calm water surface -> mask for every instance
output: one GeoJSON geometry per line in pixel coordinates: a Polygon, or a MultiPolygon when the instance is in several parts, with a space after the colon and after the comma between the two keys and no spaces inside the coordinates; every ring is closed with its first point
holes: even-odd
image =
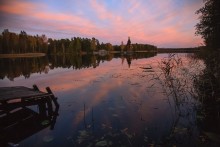
{"type": "MultiPolygon", "coordinates": [[[[155,144],[163,145],[168,142],[172,145],[177,144],[184,144],[186,139],[188,144],[192,143],[197,130],[195,126],[192,130],[192,136],[187,138],[184,134],[188,129],[189,124],[193,128],[196,113],[193,110],[196,104],[190,95],[186,95],[192,103],[186,106],[183,103],[180,111],[189,114],[181,117],[177,111],[177,107],[171,95],[167,95],[166,89],[160,79],[162,72],[160,66],[161,61],[169,55],[167,54],[159,54],[141,58],[132,56],[122,57],[120,55],[117,57],[91,57],[89,61],[84,61],[84,57],[73,61],[69,57],[61,58],[56,58],[52,57],[43,59],[24,59],[25,61],[21,61],[21,59],[1,59],[1,67],[3,67],[3,62],[9,64],[9,66],[5,66],[1,73],[0,87],[11,86],[23,86],[30,87],[34,84],[38,85],[39,89],[45,92],[45,87],[49,86],[57,97],[60,105],[59,112],[54,128],[46,127],[34,132],[21,139],[18,143],[21,146],[111,146],[149,146],[155,144]],[[176,133],[179,138],[178,142],[169,142],[172,133],[176,133]],[[19,64],[16,60],[19,60],[19,64]]],[[[192,59],[190,58],[191,54],[177,54],[183,64],[183,71],[189,71],[193,65],[192,59]]],[[[38,110],[38,106],[34,106],[30,109],[38,110]]],[[[23,130],[27,128],[24,125],[23,130]]]]}

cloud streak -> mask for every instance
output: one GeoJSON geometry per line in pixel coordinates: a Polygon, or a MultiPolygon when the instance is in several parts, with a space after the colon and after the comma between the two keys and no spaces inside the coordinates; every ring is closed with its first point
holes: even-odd
{"type": "Polygon", "coordinates": [[[150,43],[160,47],[186,47],[197,46],[202,42],[200,37],[194,36],[195,29],[194,27],[197,22],[197,17],[194,12],[202,6],[202,2],[198,1],[199,0],[181,2],[176,0],[159,1],[159,0],[152,1],[148,0],[130,0],[126,1],[120,0],[119,1],[85,0],[84,5],[77,1],[71,2],[67,0],[64,2],[74,5],[71,7],[69,6],[65,9],[60,7],[59,4],[54,3],[53,5],[47,1],[31,2],[33,1],[18,0],[20,1],[3,1],[0,6],[0,16],[2,21],[0,29],[3,31],[6,27],[10,30],[15,30],[18,32],[21,30],[25,30],[29,33],[40,33],[48,35],[48,37],[57,38],[69,38],[74,36],[85,37],[95,37],[104,42],[109,42],[113,44],[120,44],[121,40],[125,42],[129,35],[134,43],[150,43]]]}

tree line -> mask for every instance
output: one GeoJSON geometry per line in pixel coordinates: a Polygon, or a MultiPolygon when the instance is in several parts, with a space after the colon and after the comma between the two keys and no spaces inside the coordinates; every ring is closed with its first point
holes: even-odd
{"type": "MultiPolygon", "coordinates": [[[[46,35],[34,35],[36,36],[29,35],[24,31],[22,31],[18,34],[11,32],[7,29],[5,29],[0,36],[0,54],[9,54],[30,53],[35,53],[58,54],[64,54],[68,53],[75,54],[89,53],[96,52],[100,50],[113,51],[118,51],[120,52],[125,50],[126,46],[122,44],[123,45],[113,45],[110,43],[100,43],[99,40],[93,37],[92,39],[87,38],[75,37],[70,38],[72,39],[65,38],[67,39],[57,39],[47,38],[46,35]]],[[[133,51],[146,50],[156,50],[156,46],[151,45],[147,44],[139,44],[135,43],[137,44],[132,44],[133,51]]]]}
{"type": "Polygon", "coordinates": [[[39,52],[46,53],[47,51],[47,39],[45,35],[39,36],[38,35],[34,36],[28,35],[25,31],[21,31],[20,34],[18,34],[11,32],[10,33],[8,29],[5,29],[0,36],[0,53],[3,54],[23,53],[39,52]]]}

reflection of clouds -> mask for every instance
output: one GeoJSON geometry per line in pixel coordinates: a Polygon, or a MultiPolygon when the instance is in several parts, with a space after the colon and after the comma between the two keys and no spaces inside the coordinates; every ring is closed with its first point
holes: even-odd
{"type": "MultiPolygon", "coordinates": [[[[114,59],[110,62],[106,62],[102,64],[97,68],[90,68],[78,70],[66,69],[58,68],[50,71],[48,74],[36,75],[31,76],[31,78],[26,80],[22,79],[15,79],[17,83],[10,83],[9,86],[13,86],[13,84],[26,86],[28,85],[32,86],[35,82],[41,89],[49,86],[58,98],[61,108],[65,106],[65,102],[70,102],[74,101],[73,107],[68,107],[74,110],[74,118],[72,118],[72,125],[76,126],[82,123],[84,118],[83,103],[86,107],[85,112],[85,118],[92,114],[92,108],[94,108],[94,115],[100,122],[104,121],[108,124],[113,124],[115,120],[116,120],[135,132],[140,131],[143,127],[143,123],[149,123],[158,121],[162,123],[161,119],[165,117],[170,118],[169,112],[170,112],[169,106],[164,99],[165,97],[157,82],[152,88],[151,86],[155,83],[151,79],[153,73],[145,72],[139,67],[147,67],[151,66],[155,72],[160,72],[157,68],[159,62],[162,58],[167,57],[167,54],[158,54],[160,55],[150,58],[144,59],[132,60],[132,68],[130,69],[125,65],[121,65],[121,59],[114,59]]],[[[180,55],[184,61],[184,65],[188,64],[187,57],[180,55]]]]}
{"type": "MultiPolygon", "coordinates": [[[[110,116],[103,115],[102,118],[111,124],[112,119],[111,117],[117,114],[119,119],[123,119],[124,114],[129,121],[129,124],[135,124],[139,125],[140,121],[141,113],[144,120],[152,120],[157,115],[153,115],[152,111],[154,107],[160,107],[156,105],[162,98],[151,95],[146,92],[147,83],[145,81],[149,80],[147,76],[144,80],[138,75],[134,77],[134,73],[141,72],[143,71],[139,67],[140,65],[144,65],[147,63],[143,63],[140,59],[140,62],[137,60],[133,70],[119,70],[114,67],[110,68],[110,66],[102,66],[98,68],[91,70],[89,69],[70,73],[64,76],[64,78],[58,78],[59,84],[51,85],[57,91],[64,93],[68,93],[74,91],[78,93],[82,99],[80,99],[81,103],[81,107],[83,108],[83,103],[85,103],[87,108],[85,114],[87,117],[91,112],[91,108],[99,109],[105,105],[103,102],[104,101],[110,102],[109,101],[117,99],[121,99],[123,96],[123,102],[124,106],[116,102],[112,105],[115,110],[110,116]],[[141,104],[144,109],[139,111],[139,108],[128,110],[118,109],[122,107],[131,108],[135,106],[136,107],[140,107],[141,104]],[[79,80],[71,84],[67,84],[70,79],[74,80],[79,80]],[[112,77],[112,75],[120,75],[122,76],[112,77]]],[[[77,125],[83,122],[84,114],[82,110],[76,113],[76,120],[74,117],[73,124],[77,125]]],[[[104,107],[105,112],[107,108],[104,107]]],[[[145,62],[147,60],[142,60],[145,62]]]]}

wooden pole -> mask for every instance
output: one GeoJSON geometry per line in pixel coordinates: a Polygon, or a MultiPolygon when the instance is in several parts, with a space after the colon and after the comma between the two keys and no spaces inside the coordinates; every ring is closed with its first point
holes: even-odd
{"type": "Polygon", "coordinates": [[[53,114],[53,108],[50,97],[46,97],[47,101],[46,104],[47,102],[48,115],[51,117],[53,114]]]}
{"type": "Polygon", "coordinates": [[[57,99],[54,95],[49,87],[46,87],[47,92],[51,95],[52,96],[50,96],[56,107],[59,107],[59,105],[57,101],[57,99]]]}
{"type": "Polygon", "coordinates": [[[36,91],[40,91],[37,85],[34,84],[33,87],[34,90],[36,91]]]}

